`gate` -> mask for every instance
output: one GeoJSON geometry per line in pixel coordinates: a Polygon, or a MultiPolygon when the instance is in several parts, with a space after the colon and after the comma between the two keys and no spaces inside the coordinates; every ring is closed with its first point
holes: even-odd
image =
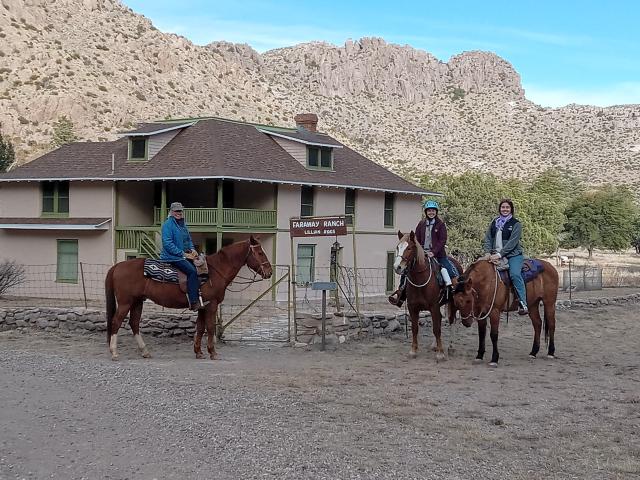
{"type": "Polygon", "coordinates": [[[240,276],[229,285],[225,299],[218,309],[216,324],[217,337],[225,341],[280,342],[289,342],[293,337],[293,332],[291,308],[290,276],[291,268],[287,265],[275,265],[272,279],[253,283],[245,277],[240,276]]]}

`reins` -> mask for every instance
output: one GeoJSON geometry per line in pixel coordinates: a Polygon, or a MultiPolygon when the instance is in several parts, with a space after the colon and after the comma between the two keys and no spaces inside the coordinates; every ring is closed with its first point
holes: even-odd
{"type": "MultiPolygon", "coordinates": [[[[417,284],[412,281],[410,277],[411,271],[412,273],[412,268],[415,264],[416,262],[415,257],[409,269],[408,267],[407,276],[406,278],[408,283],[417,288],[421,288],[427,285],[430,281],[432,277],[433,273],[432,263],[431,258],[428,258],[429,268],[429,275],[425,283],[421,284],[417,284]]],[[[415,272],[417,273],[421,273],[426,270],[426,268],[420,272],[415,272]]]]}
{"type": "Polygon", "coordinates": [[[481,316],[475,316],[475,298],[478,293],[476,289],[472,287],[471,289],[473,293],[471,303],[471,313],[465,317],[461,315],[461,319],[466,320],[471,318],[473,320],[478,321],[486,319],[490,314],[495,304],[495,300],[497,295],[498,284],[499,280],[499,274],[497,269],[495,265],[493,265],[495,274],[495,284],[493,296],[491,304],[489,308],[485,314],[481,316]]]}

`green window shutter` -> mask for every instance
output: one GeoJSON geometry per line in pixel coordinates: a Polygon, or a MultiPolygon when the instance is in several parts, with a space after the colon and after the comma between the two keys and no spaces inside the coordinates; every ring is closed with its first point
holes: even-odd
{"type": "Polygon", "coordinates": [[[307,148],[308,156],[308,166],[311,167],[318,167],[320,162],[320,153],[319,148],[315,147],[309,147],[307,148]]]}
{"type": "Polygon", "coordinates": [[[67,283],[78,283],[78,240],[57,240],[57,262],[56,281],[67,283]]]}
{"type": "Polygon", "coordinates": [[[327,148],[323,148],[322,150],[321,148],[321,161],[320,166],[323,168],[331,169],[332,167],[332,149],[327,148]]]}
{"type": "Polygon", "coordinates": [[[345,206],[346,224],[350,226],[354,224],[354,220],[356,205],[356,191],[353,189],[345,189],[345,206]]]}
{"type": "Polygon", "coordinates": [[[43,214],[55,212],[55,182],[46,181],[42,183],[42,212],[43,214]]]}
{"type": "Polygon", "coordinates": [[[60,182],[56,182],[57,190],[57,213],[65,214],[69,213],[69,181],[62,181],[60,182]]]}
{"type": "Polygon", "coordinates": [[[393,268],[395,257],[395,251],[388,251],[386,261],[386,291],[390,292],[394,291],[395,279],[395,273],[393,268]]]}
{"type": "Polygon", "coordinates": [[[298,245],[297,250],[296,280],[297,283],[310,283],[314,281],[315,263],[315,245],[298,245]]]}
{"type": "Polygon", "coordinates": [[[305,186],[301,186],[301,211],[300,216],[313,216],[314,212],[314,191],[313,187],[305,186]]]}
{"type": "Polygon", "coordinates": [[[395,197],[393,193],[385,193],[384,208],[384,227],[394,227],[394,203],[395,197]]]}

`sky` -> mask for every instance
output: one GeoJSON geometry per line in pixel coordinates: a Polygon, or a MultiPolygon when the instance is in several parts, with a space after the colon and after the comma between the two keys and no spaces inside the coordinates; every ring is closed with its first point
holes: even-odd
{"type": "Polygon", "coordinates": [[[159,30],[179,34],[200,45],[219,40],[248,44],[259,52],[314,41],[324,41],[341,47],[347,39],[357,40],[363,37],[380,37],[389,42],[425,50],[446,63],[451,56],[470,50],[492,51],[510,62],[520,75],[527,99],[546,107],[558,107],[572,103],[606,106],[631,103],[640,104],[640,2],[633,0],[592,0],[448,1],[421,1],[249,0],[227,1],[204,0],[123,0],[124,4],[150,19],[159,30]]]}

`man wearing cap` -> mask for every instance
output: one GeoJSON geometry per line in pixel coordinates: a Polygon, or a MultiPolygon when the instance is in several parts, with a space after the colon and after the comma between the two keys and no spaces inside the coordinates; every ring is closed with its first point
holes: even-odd
{"type": "Polygon", "coordinates": [[[196,310],[200,307],[198,289],[199,291],[199,283],[196,268],[188,259],[193,259],[197,257],[192,240],[183,216],[183,205],[179,202],[175,202],[170,205],[169,216],[162,226],[162,248],[160,256],[160,260],[164,262],[170,263],[187,275],[187,283],[188,297],[190,305],[190,310],[196,310]]]}

